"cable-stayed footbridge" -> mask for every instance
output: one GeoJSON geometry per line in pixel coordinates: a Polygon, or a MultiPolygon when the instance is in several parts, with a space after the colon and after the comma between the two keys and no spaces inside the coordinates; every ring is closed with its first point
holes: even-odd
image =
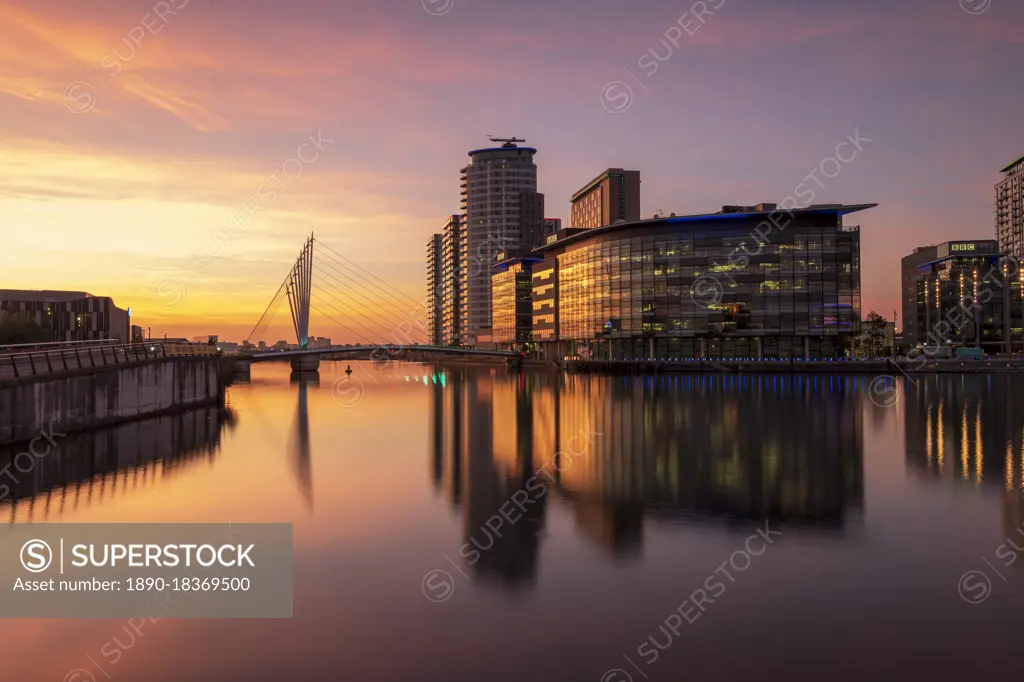
{"type": "Polygon", "coordinates": [[[521,353],[430,345],[428,329],[429,302],[416,300],[310,235],[287,275],[246,340],[249,346],[262,341],[286,300],[295,335],[297,349],[246,351],[242,355],[254,362],[289,358],[294,370],[316,370],[322,356],[357,359],[422,361],[447,356],[521,357],[521,353]],[[314,313],[323,330],[339,329],[360,340],[358,344],[345,346],[326,344],[321,339],[311,342],[311,317],[314,313]]]}

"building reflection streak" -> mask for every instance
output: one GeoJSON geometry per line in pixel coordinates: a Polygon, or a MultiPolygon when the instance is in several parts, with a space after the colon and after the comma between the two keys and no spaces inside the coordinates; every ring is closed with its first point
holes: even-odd
{"type": "Polygon", "coordinates": [[[936,429],[938,460],[938,469],[940,473],[944,470],[945,451],[944,444],[945,440],[943,422],[943,411],[944,403],[940,398],[936,411],[936,429]]]}
{"type": "Polygon", "coordinates": [[[439,492],[443,489],[444,481],[444,443],[445,433],[443,416],[445,395],[443,391],[439,389],[439,381],[437,372],[432,372],[432,386],[430,406],[430,435],[433,455],[432,460],[431,476],[435,491],[439,492]]]}
{"type": "Polygon", "coordinates": [[[791,528],[804,526],[841,534],[848,522],[849,512],[863,507],[863,390],[848,382],[829,382],[822,377],[732,376],[604,377],[581,375],[510,375],[493,370],[436,370],[447,382],[433,381],[434,431],[445,436],[434,440],[433,461],[465,463],[466,472],[443,471],[444,480],[464,479],[465,500],[449,497],[463,515],[463,542],[482,553],[470,566],[479,577],[492,577],[509,586],[533,581],[549,495],[554,494],[572,507],[578,532],[616,558],[641,555],[645,519],[690,523],[715,519],[772,520],[791,528]],[[502,525],[500,539],[485,526],[542,467],[551,474],[534,476],[548,484],[548,493],[526,508],[524,518],[502,525]]]}
{"type": "Polygon", "coordinates": [[[927,470],[932,471],[933,460],[935,456],[933,445],[933,425],[931,412],[930,410],[926,412],[925,427],[925,449],[927,465],[927,470]]]}
{"type": "MultiPolygon", "coordinates": [[[[77,511],[80,507],[103,503],[138,490],[157,486],[165,479],[202,461],[213,461],[220,449],[224,428],[234,429],[236,417],[231,408],[208,407],[177,414],[142,420],[90,432],[73,433],[55,443],[45,456],[35,459],[32,470],[15,480],[8,481],[10,489],[4,499],[0,499],[0,513],[11,523],[36,520],[37,512],[45,520],[69,510],[77,511]]],[[[13,459],[24,448],[11,448],[0,451],[0,470],[9,465],[14,471],[13,459]]]]}
{"type": "Polygon", "coordinates": [[[1013,483],[1014,475],[1013,452],[1012,443],[1007,440],[1006,447],[1005,474],[1005,488],[1008,493],[1013,491],[1014,487],[1013,483]]]}
{"type": "Polygon", "coordinates": [[[963,480],[969,480],[968,454],[970,449],[968,434],[967,403],[965,402],[963,406],[961,421],[961,435],[962,433],[960,452],[961,450],[961,473],[963,480]]]}
{"type": "Polygon", "coordinates": [[[905,455],[908,469],[924,474],[927,480],[937,483],[947,481],[958,486],[967,483],[973,489],[981,491],[1000,489],[1003,497],[1002,526],[1007,535],[1015,534],[1024,522],[1024,434],[1013,406],[1024,404],[1024,389],[1014,375],[1004,374],[980,375],[965,375],[956,381],[940,376],[920,377],[920,389],[908,392],[905,398],[905,455]],[[939,467],[935,471],[929,465],[932,430],[938,434],[939,467]],[[949,454],[954,464],[949,472],[944,471],[942,464],[945,434],[950,434],[949,454]],[[937,408],[931,402],[943,390],[937,408]],[[1021,466],[1015,466],[1016,453],[1020,453],[1021,466]],[[933,427],[933,409],[936,414],[933,427]]]}
{"type": "Polygon", "coordinates": [[[983,467],[983,461],[981,423],[981,404],[977,403],[975,411],[975,421],[974,464],[977,486],[981,485],[984,478],[983,467]]]}

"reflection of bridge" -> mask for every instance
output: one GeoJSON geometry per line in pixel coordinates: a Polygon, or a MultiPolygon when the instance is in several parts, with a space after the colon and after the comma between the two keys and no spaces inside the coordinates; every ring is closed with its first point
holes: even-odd
{"type": "Polygon", "coordinates": [[[424,302],[413,299],[311,236],[306,241],[296,261],[246,340],[250,346],[262,340],[278,311],[287,299],[298,348],[279,351],[242,352],[241,361],[257,362],[289,358],[293,371],[317,370],[321,356],[376,360],[430,361],[453,356],[460,357],[521,358],[520,353],[436,346],[428,343],[428,311],[424,302]],[[337,326],[362,339],[363,343],[353,346],[310,346],[309,338],[311,311],[316,312],[337,326]],[[313,272],[318,274],[318,290],[313,289],[313,272]],[[358,315],[350,314],[358,307],[358,315]],[[378,341],[382,336],[389,341],[378,341]]]}

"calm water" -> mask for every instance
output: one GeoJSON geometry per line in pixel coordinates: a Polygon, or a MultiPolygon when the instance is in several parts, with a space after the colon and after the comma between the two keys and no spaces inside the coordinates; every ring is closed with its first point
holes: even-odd
{"type": "Polygon", "coordinates": [[[276,621],[161,620],[132,641],[118,620],[1,621],[4,680],[64,680],[71,669],[84,668],[100,680],[469,680],[841,680],[1006,680],[1024,665],[1024,563],[1006,539],[1023,548],[1024,393],[1019,377],[933,377],[899,381],[899,399],[889,406],[870,401],[869,377],[564,377],[423,366],[356,367],[356,381],[344,379],[343,365],[326,364],[314,382],[292,380],[286,365],[256,365],[251,383],[231,387],[228,411],[206,410],[67,440],[0,505],[0,517],[12,523],[147,521],[292,522],[295,529],[295,618],[276,621]],[[112,665],[98,652],[115,637],[125,655],[112,665]]]}

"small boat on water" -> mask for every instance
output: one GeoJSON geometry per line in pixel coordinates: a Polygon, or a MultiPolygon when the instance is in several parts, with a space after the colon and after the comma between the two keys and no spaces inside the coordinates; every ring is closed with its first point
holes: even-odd
{"type": "Polygon", "coordinates": [[[352,372],[351,366],[350,365],[346,367],[345,373],[349,376],[352,372]]]}

